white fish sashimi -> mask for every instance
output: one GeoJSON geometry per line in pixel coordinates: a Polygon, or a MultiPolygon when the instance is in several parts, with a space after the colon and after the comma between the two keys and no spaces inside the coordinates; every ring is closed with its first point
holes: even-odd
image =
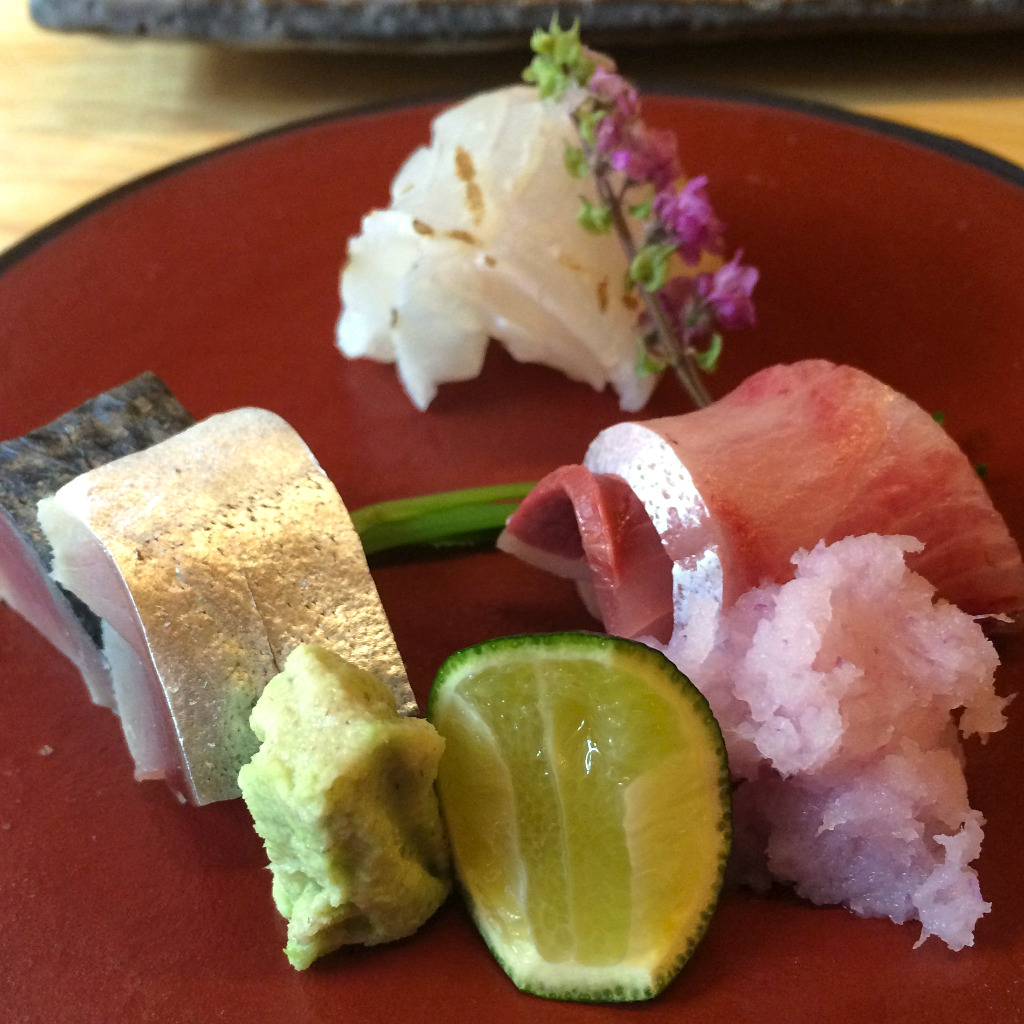
{"type": "Polygon", "coordinates": [[[581,195],[596,200],[591,182],[571,177],[564,167],[564,147],[575,138],[566,107],[543,103],[533,87],[517,86],[479,95],[441,114],[433,123],[431,143],[412,154],[394,181],[390,208],[367,215],[360,235],[351,240],[341,283],[342,311],[337,330],[338,347],[347,356],[393,361],[415,406],[426,409],[441,383],[477,376],[490,338],[501,342],[515,359],[548,365],[599,390],[612,384],[624,409],[634,411],[644,405],[657,379],[635,374],[637,301],[623,289],[627,262],[614,236],[587,233],[574,219],[581,195]]]}
{"type": "Polygon", "coordinates": [[[392,688],[403,713],[415,711],[415,701],[356,534],[336,490],[298,435],[282,419],[265,410],[243,409],[213,417],[156,446],[81,475],[39,505],[39,519],[54,550],[54,576],[104,619],[115,691],[139,777],[163,777],[187,799],[198,804],[238,796],[237,771],[259,746],[247,723],[252,705],[293,648],[306,641],[324,646],[380,677],[392,688]]]}

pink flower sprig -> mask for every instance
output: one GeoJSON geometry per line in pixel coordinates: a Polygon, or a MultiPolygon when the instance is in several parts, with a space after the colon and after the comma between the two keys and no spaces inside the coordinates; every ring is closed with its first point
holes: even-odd
{"type": "Polygon", "coordinates": [[[722,349],[722,331],[751,326],[756,321],[752,293],[759,277],[756,268],[742,264],[740,252],[714,272],[696,272],[703,259],[725,255],[725,227],[711,206],[706,175],[683,180],[674,134],[644,124],[638,91],[618,73],[612,60],[588,50],[579,39],[579,23],[564,31],[554,17],[548,30],[536,29],[530,42],[535,55],[523,78],[537,85],[542,98],[560,100],[573,88],[579,97],[571,113],[580,144],[566,148],[566,167],[576,177],[593,176],[599,201],[582,200],[578,218],[582,226],[593,232],[615,231],[629,260],[628,284],[637,289],[646,309],[639,323],[638,373],[656,372],[671,365],[697,407],[711,403],[699,373],[713,372],[722,349]],[[674,273],[674,256],[693,272],[674,273]]]}

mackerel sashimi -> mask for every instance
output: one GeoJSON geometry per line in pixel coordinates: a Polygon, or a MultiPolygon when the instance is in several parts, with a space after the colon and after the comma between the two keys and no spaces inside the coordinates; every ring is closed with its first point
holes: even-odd
{"type": "Polygon", "coordinates": [[[80,475],[38,506],[40,522],[54,550],[54,577],[83,600],[103,622],[118,706],[138,778],[164,778],[185,799],[200,804],[238,796],[237,772],[259,746],[248,724],[251,707],[294,647],[314,642],[378,676],[394,690],[399,710],[412,714],[416,704],[357,536],[336,490],[297,433],[273,412],[243,408],[207,419],[158,445],[80,475]]]}
{"type": "MultiPolygon", "coordinates": [[[[1024,572],[1019,549],[973,466],[942,427],[914,402],[862,371],[819,359],[762,370],[706,409],[680,416],[614,425],[600,433],[586,452],[583,468],[594,475],[612,474],[628,482],[658,531],[672,578],[675,622],[686,620],[688,604],[697,596],[713,598],[725,608],[750,587],[791,578],[793,552],[854,535],[872,533],[914,536],[924,548],[907,556],[908,566],[932,582],[940,595],[972,614],[1013,614],[1024,608],[1024,572]]],[[[572,534],[572,518],[590,518],[590,509],[568,503],[562,477],[556,473],[540,483],[509,522],[501,547],[532,550],[530,560],[561,574],[587,578],[589,588],[599,590],[609,585],[599,562],[588,562],[585,548],[563,540],[572,534]]],[[[642,618],[658,619],[650,610],[642,618]]]]}
{"type": "Polygon", "coordinates": [[[149,371],[125,383],[90,399],[50,423],[18,438],[0,443],[0,599],[22,615],[80,670],[94,702],[114,709],[116,705],[106,659],[101,649],[101,626],[98,617],[74,595],[60,587],[48,576],[53,553],[38,523],[36,513],[37,503],[78,475],[130,453],[150,447],[190,426],[194,421],[162,381],[149,371]]]}

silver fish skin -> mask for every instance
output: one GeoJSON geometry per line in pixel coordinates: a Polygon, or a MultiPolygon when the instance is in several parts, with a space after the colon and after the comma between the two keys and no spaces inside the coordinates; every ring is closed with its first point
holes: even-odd
{"type": "Polygon", "coordinates": [[[238,797],[237,772],[259,746],[248,725],[251,707],[292,649],[303,643],[321,644],[384,680],[394,692],[401,712],[415,714],[416,705],[399,652],[369,572],[362,547],[337,491],[299,435],[281,418],[266,410],[246,408],[214,416],[153,447],[81,475],[39,505],[39,520],[54,550],[54,578],[80,597],[107,625],[115,689],[139,778],[163,777],[181,798],[198,805],[238,797]]]}

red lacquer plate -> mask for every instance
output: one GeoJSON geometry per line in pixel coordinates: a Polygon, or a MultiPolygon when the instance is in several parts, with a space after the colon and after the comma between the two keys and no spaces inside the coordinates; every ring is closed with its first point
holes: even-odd
{"type": "MultiPolygon", "coordinates": [[[[1012,705],[1008,730],[968,753],[973,802],[989,819],[979,876],[993,910],[977,927],[975,947],[954,954],[934,938],[915,951],[919,929],[775,896],[728,893],[698,954],[665,994],[651,1003],[627,1007],[563,1005],[518,993],[493,961],[455,898],[413,938],[386,947],[342,951],[301,974],[288,967],[262,850],[240,801],[198,809],[180,805],[160,783],[137,784],[113,715],[91,704],[76,671],[6,607],[0,610],[0,1017],[9,1022],[238,1022],[618,1022],[986,1022],[1019,1020],[1024,998],[1024,887],[1020,882],[1024,836],[1024,706],[1012,705]]],[[[305,437],[350,506],[457,486],[529,479],[580,457],[592,435],[620,417],[614,398],[492,352],[481,380],[445,387],[428,413],[413,410],[389,366],[344,361],[332,346],[339,265],[364,211],[386,202],[390,180],[404,157],[425,138],[439,104],[317,120],[208,155],[121,189],[0,257],[0,437],[15,437],[146,368],[159,373],[197,417],[251,403],[283,414],[305,437]]],[[[762,271],[759,327],[730,339],[714,389],[719,395],[765,364],[816,355],[857,364],[943,414],[948,428],[975,461],[986,463],[992,494],[1017,536],[1024,536],[1024,406],[1017,391],[1024,374],[1024,172],[957,143],[842,114],[751,98],[677,94],[649,100],[650,119],[677,131],[688,171],[707,174],[731,238],[762,271]]],[[[494,553],[377,569],[376,580],[421,700],[448,652],[500,634],[592,625],[570,587],[494,553]]],[[[1020,646],[1004,642],[1001,689],[1015,691],[1021,680],[1020,646]]],[[[648,409],[652,416],[685,409],[679,390],[665,380],[648,409]]]]}

